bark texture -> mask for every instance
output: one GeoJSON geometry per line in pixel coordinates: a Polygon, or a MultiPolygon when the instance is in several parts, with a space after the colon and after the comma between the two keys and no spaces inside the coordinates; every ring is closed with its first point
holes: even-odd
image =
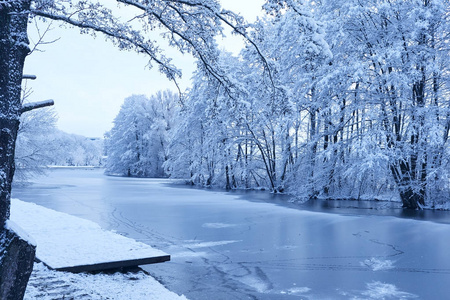
{"type": "Polygon", "coordinates": [[[0,6],[0,225],[3,225],[9,217],[10,199],[11,185],[15,169],[14,162],[15,143],[19,124],[19,120],[21,112],[21,86],[23,73],[23,69],[25,58],[29,51],[27,33],[28,12],[30,7],[30,0],[20,1],[10,2],[0,6]]]}
{"type": "Polygon", "coordinates": [[[3,228],[0,233],[0,299],[5,300],[18,300],[23,299],[27,284],[32,271],[35,255],[35,246],[30,244],[19,236],[12,230],[3,228]]]}
{"type": "Polygon", "coordinates": [[[19,300],[23,298],[29,277],[32,271],[35,253],[35,247],[19,237],[16,233],[6,227],[6,222],[9,218],[10,214],[11,187],[15,170],[14,158],[16,141],[21,111],[21,87],[25,57],[29,51],[27,33],[28,14],[30,7],[30,0],[18,0],[14,1],[6,1],[0,4],[0,300],[19,300]]]}

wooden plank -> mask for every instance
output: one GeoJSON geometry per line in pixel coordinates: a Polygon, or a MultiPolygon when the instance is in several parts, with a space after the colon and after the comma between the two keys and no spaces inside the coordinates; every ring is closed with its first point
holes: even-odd
{"type": "MultiPolygon", "coordinates": [[[[158,263],[170,261],[170,255],[166,255],[162,256],[152,257],[137,259],[127,260],[99,263],[87,265],[72,266],[59,268],[54,268],[54,270],[61,271],[65,271],[74,273],[87,272],[103,271],[107,270],[123,268],[134,267],[142,265],[158,263]]],[[[50,265],[49,268],[53,269],[50,265]]]]}

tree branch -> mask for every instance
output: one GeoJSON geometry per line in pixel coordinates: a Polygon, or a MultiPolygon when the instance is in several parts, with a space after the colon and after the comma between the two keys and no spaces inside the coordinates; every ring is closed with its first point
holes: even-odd
{"type": "Polygon", "coordinates": [[[38,77],[36,75],[24,74],[22,75],[22,79],[24,79],[34,80],[38,77]]]}
{"type": "Polygon", "coordinates": [[[117,20],[106,20],[112,23],[110,24],[97,24],[88,19],[84,20],[83,19],[79,20],[63,15],[56,14],[42,10],[35,10],[30,11],[35,15],[57,21],[61,21],[81,29],[91,30],[94,32],[99,32],[103,34],[107,37],[118,43],[119,48],[124,49],[130,49],[134,47],[138,53],[144,53],[148,55],[152,61],[155,61],[160,67],[161,72],[165,74],[168,78],[176,83],[177,78],[181,77],[181,71],[174,66],[170,64],[170,60],[163,56],[159,57],[157,56],[158,48],[154,44],[147,40],[147,42],[138,31],[133,30],[126,25],[117,22],[117,20]]]}
{"type": "Polygon", "coordinates": [[[23,104],[21,109],[20,110],[20,114],[36,109],[50,106],[54,105],[54,101],[52,99],[48,99],[50,100],[46,100],[37,102],[23,104]]]}

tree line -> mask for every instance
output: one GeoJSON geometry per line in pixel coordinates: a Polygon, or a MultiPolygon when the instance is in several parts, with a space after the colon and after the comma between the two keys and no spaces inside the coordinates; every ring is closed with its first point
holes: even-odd
{"type": "Polygon", "coordinates": [[[21,116],[15,151],[15,164],[16,168],[15,177],[15,181],[25,181],[35,175],[44,173],[47,168],[53,166],[89,166],[98,167],[103,166],[103,140],[85,137],[80,135],[70,134],[60,130],[56,126],[57,117],[54,108],[44,108],[39,110],[35,110],[21,116]]]}
{"type": "Polygon", "coordinates": [[[296,1],[267,1],[264,7],[266,14],[248,27],[247,45],[237,56],[221,50],[215,63],[221,71],[219,76],[200,64],[193,78],[192,86],[181,98],[170,92],[161,92],[148,99],[143,96],[134,96],[126,100],[108,137],[108,172],[131,176],[168,176],[188,179],[190,183],[203,186],[216,186],[229,189],[255,188],[290,193],[306,199],[320,198],[384,199],[396,194],[406,208],[418,208],[427,205],[435,208],[448,200],[450,193],[450,149],[448,140],[450,127],[449,70],[449,2],[445,0],[390,1],[386,0],[323,0],[303,3],[296,1]]]}

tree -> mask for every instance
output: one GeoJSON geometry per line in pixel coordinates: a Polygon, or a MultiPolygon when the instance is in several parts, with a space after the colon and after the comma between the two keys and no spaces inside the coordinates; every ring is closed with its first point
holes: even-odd
{"type": "MultiPolygon", "coordinates": [[[[203,71],[198,69],[193,78],[193,85],[185,98],[171,138],[169,156],[164,165],[168,174],[174,177],[187,179],[193,184],[204,186],[218,186],[231,188],[230,179],[226,185],[226,170],[230,171],[229,158],[234,139],[230,131],[230,125],[235,119],[232,115],[233,111],[229,108],[227,100],[230,96],[229,91],[216,80],[203,71]]],[[[230,69],[234,66],[233,61],[226,53],[222,53],[217,63],[221,65],[228,74],[232,78],[230,69]]]]}
{"type": "Polygon", "coordinates": [[[348,139],[341,141],[351,146],[348,153],[352,155],[359,152],[367,163],[355,165],[355,170],[370,165],[373,174],[383,168],[391,173],[384,176],[374,175],[378,178],[387,176],[395,183],[404,207],[415,209],[424,205],[432,187],[436,188],[436,177],[429,175],[439,169],[447,173],[440,157],[448,148],[448,74],[448,48],[446,42],[449,32],[449,4],[448,0],[432,1],[425,0],[409,1],[323,1],[321,14],[328,19],[329,38],[336,56],[345,64],[333,60],[335,67],[339,67],[349,80],[342,76],[336,85],[344,88],[337,94],[346,95],[346,111],[351,103],[353,107],[347,115],[350,127],[344,128],[348,133],[348,139]],[[372,146],[370,153],[362,153],[360,149],[367,149],[356,145],[368,145],[369,139],[372,146]]]}
{"type": "Polygon", "coordinates": [[[216,61],[228,75],[228,81],[233,83],[233,89],[224,90],[207,72],[197,72],[182,111],[183,116],[177,129],[171,150],[172,155],[167,163],[172,175],[188,177],[192,183],[203,185],[216,185],[229,188],[258,187],[304,195],[308,198],[370,198],[391,196],[397,193],[405,208],[417,209],[425,205],[434,205],[441,194],[449,192],[449,104],[448,100],[449,64],[448,40],[449,32],[449,0],[427,1],[381,0],[361,1],[334,0],[312,1],[268,0],[264,6],[268,14],[251,26],[251,39],[257,44],[256,48],[251,45],[242,51],[237,59],[224,54],[216,61]],[[259,60],[261,54],[266,60],[259,60]]]}
{"type": "Polygon", "coordinates": [[[23,181],[35,174],[41,174],[46,166],[50,165],[58,150],[59,146],[51,142],[51,136],[56,132],[56,114],[54,110],[50,108],[35,110],[21,116],[18,135],[16,145],[15,158],[16,170],[14,180],[23,181]]]}
{"type": "Polygon", "coordinates": [[[46,137],[47,139],[46,149],[52,149],[53,154],[48,163],[49,165],[62,166],[102,166],[103,146],[103,141],[100,139],[93,139],[78,135],[68,133],[55,129],[51,135],[46,137]]]}
{"type": "Polygon", "coordinates": [[[135,95],[126,99],[114,121],[114,125],[110,132],[107,133],[106,150],[107,154],[107,174],[117,174],[122,176],[145,177],[161,177],[165,176],[163,165],[167,159],[168,145],[168,136],[170,131],[173,126],[174,118],[178,110],[178,97],[172,92],[171,91],[160,92],[148,98],[142,95],[135,95]]]}
{"type": "MultiPolygon", "coordinates": [[[[141,1],[137,0],[117,0],[122,5],[134,8],[137,16],[130,22],[123,22],[109,9],[98,3],[87,1],[6,0],[0,2],[0,129],[0,219],[1,233],[12,232],[5,229],[5,224],[9,217],[11,185],[15,169],[14,158],[15,146],[21,113],[41,105],[22,106],[20,94],[25,59],[29,51],[27,33],[29,18],[38,17],[60,21],[80,28],[83,33],[101,33],[111,40],[121,49],[131,49],[149,56],[150,60],[158,65],[161,72],[171,79],[176,80],[182,73],[173,65],[154,41],[144,35],[158,28],[169,43],[180,51],[192,53],[201,63],[204,69],[221,82],[226,83],[226,77],[215,64],[217,53],[214,36],[221,33],[223,22],[233,27],[235,31],[245,35],[242,18],[232,12],[223,10],[216,0],[185,1],[173,0],[141,1]]],[[[2,298],[9,299],[15,290],[19,296],[23,294],[27,280],[17,280],[20,276],[27,278],[31,270],[32,258],[28,264],[28,270],[15,279],[5,272],[7,266],[3,262],[11,258],[11,270],[17,269],[18,261],[15,251],[2,251],[0,258],[2,262],[1,274],[9,277],[2,276],[1,293],[2,298]],[[5,286],[4,282],[11,282],[5,286]]],[[[6,242],[2,238],[2,247],[6,242]]]]}

